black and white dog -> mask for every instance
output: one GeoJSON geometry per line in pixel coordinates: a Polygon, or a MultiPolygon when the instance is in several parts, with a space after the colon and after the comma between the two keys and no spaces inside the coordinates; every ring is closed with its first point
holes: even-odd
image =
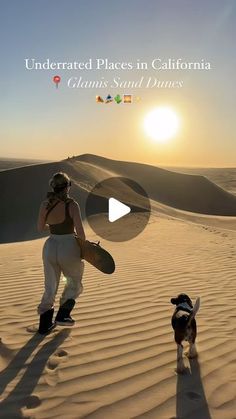
{"type": "Polygon", "coordinates": [[[188,357],[193,358],[197,356],[197,352],[195,342],[197,334],[197,327],[195,317],[200,307],[200,298],[198,297],[195,302],[194,307],[191,300],[188,295],[184,294],[180,294],[175,298],[171,298],[171,303],[176,306],[175,310],[172,317],[171,323],[174,330],[174,335],[175,341],[177,345],[177,372],[180,373],[184,372],[185,368],[183,358],[183,341],[188,341],[189,345],[188,357]]]}

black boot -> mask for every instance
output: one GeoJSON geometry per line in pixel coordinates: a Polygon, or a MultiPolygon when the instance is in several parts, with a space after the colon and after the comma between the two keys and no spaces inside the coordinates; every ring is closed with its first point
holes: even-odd
{"type": "Polygon", "coordinates": [[[53,308],[49,310],[40,315],[40,319],[38,333],[42,334],[46,334],[50,332],[55,326],[55,323],[52,322],[53,314],[54,314],[54,310],[53,308]]]}
{"type": "Polygon", "coordinates": [[[55,321],[57,325],[68,326],[73,326],[75,322],[72,318],[71,319],[70,313],[73,308],[75,304],[75,300],[73,299],[69,299],[62,305],[61,305],[56,316],[55,321]]]}

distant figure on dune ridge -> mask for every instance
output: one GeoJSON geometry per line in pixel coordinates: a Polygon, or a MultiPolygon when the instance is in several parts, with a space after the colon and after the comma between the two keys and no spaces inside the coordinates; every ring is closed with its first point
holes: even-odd
{"type": "Polygon", "coordinates": [[[82,279],[84,265],[80,256],[80,249],[75,237],[75,229],[77,234],[81,239],[85,240],[85,235],[82,223],[79,204],[74,199],[69,196],[69,192],[71,185],[71,181],[68,175],[62,172],[58,172],[50,179],[49,184],[53,191],[47,193],[47,199],[42,202],[39,211],[37,227],[39,232],[50,230],[50,235],[46,240],[43,247],[42,255],[44,268],[45,284],[45,290],[38,308],[38,313],[40,317],[38,333],[43,334],[48,333],[56,324],[61,325],[71,326],[75,323],[70,314],[75,304],[75,299],[83,292],[82,279]],[[61,271],[66,279],[66,284],[60,300],[60,306],[54,322],[53,323],[54,303],[60,280],[61,271]]]}

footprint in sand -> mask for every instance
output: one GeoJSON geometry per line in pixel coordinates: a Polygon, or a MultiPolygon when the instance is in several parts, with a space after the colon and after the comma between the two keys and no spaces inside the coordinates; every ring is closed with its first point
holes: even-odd
{"type": "Polygon", "coordinates": [[[48,361],[46,367],[48,370],[52,371],[56,370],[60,363],[64,361],[68,354],[65,350],[61,349],[60,349],[51,356],[48,361]]]}
{"type": "Polygon", "coordinates": [[[55,361],[51,360],[49,360],[47,364],[47,368],[50,370],[54,370],[58,367],[59,363],[55,361]]]}
{"type": "Polygon", "coordinates": [[[67,356],[69,354],[64,350],[62,349],[58,351],[55,353],[55,357],[56,356],[60,358],[67,356]]]}
{"type": "Polygon", "coordinates": [[[29,333],[36,333],[38,330],[38,326],[40,325],[36,324],[31,325],[26,327],[26,331],[29,333]]]}
{"type": "Polygon", "coordinates": [[[27,409],[32,409],[38,407],[40,404],[41,406],[41,401],[38,396],[34,395],[29,395],[31,396],[26,397],[23,401],[24,404],[27,409]]]}
{"type": "Polygon", "coordinates": [[[57,364],[54,369],[50,369],[50,368],[47,364],[46,370],[45,368],[45,373],[46,373],[44,377],[44,382],[45,380],[46,384],[52,387],[55,387],[59,381],[59,371],[57,369],[57,364]]]}
{"type": "Polygon", "coordinates": [[[54,354],[50,357],[46,365],[45,371],[46,373],[44,378],[46,383],[50,386],[56,386],[59,380],[59,372],[58,367],[60,363],[66,360],[68,354],[65,350],[61,349],[54,354]]]}

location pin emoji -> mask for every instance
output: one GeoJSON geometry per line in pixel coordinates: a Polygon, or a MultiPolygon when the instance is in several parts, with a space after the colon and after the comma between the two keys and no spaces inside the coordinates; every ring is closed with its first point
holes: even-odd
{"type": "Polygon", "coordinates": [[[61,79],[61,77],[57,75],[53,77],[53,81],[56,85],[56,88],[58,88],[58,84],[60,83],[61,79]]]}

